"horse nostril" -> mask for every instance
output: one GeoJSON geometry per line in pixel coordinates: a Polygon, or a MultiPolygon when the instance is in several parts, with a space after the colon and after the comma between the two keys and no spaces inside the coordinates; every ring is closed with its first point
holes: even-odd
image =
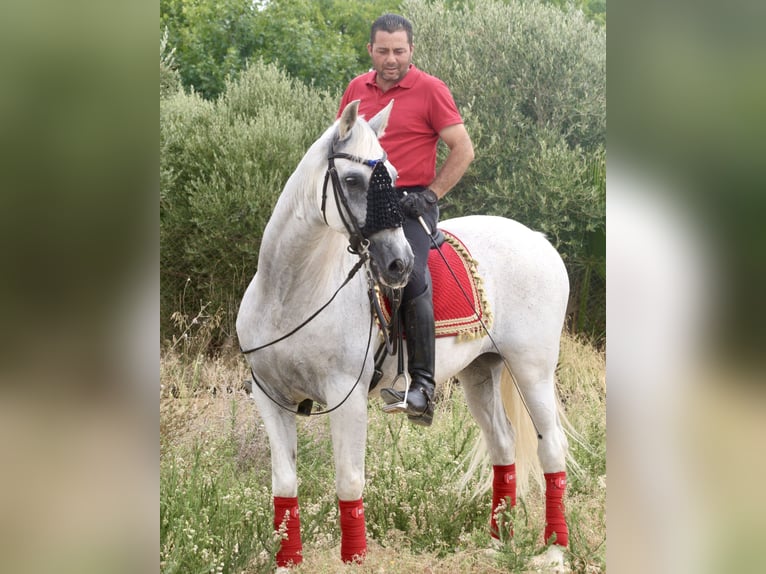
{"type": "Polygon", "coordinates": [[[393,273],[400,274],[404,272],[406,268],[405,263],[400,259],[396,259],[390,263],[388,267],[389,271],[393,273]]]}

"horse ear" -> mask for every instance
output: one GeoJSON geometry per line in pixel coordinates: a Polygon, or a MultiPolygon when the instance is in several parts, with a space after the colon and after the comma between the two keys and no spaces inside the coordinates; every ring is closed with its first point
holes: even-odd
{"type": "Polygon", "coordinates": [[[343,141],[355,124],[358,114],[358,108],[361,100],[354,100],[345,107],[340,117],[338,128],[338,139],[343,141]]]}
{"type": "Polygon", "coordinates": [[[384,108],[369,121],[369,124],[373,129],[379,138],[383,137],[394,101],[392,98],[385,108],[384,108]]]}

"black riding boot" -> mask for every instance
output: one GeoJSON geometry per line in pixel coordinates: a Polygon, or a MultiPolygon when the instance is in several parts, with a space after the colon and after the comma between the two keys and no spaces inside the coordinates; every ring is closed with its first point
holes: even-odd
{"type": "MultiPolygon", "coordinates": [[[[425,426],[432,425],[435,385],[434,376],[435,334],[434,313],[430,281],[426,291],[406,304],[404,311],[404,324],[408,356],[408,369],[411,381],[407,395],[407,405],[406,412],[413,423],[425,426]]],[[[387,388],[381,390],[381,396],[388,405],[403,401],[405,392],[387,388]]]]}

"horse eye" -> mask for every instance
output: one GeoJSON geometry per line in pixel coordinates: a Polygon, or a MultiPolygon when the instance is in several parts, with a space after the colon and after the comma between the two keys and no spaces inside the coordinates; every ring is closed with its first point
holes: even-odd
{"type": "Polygon", "coordinates": [[[347,186],[351,187],[359,185],[361,179],[357,176],[348,176],[343,179],[344,180],[347,186]]]}

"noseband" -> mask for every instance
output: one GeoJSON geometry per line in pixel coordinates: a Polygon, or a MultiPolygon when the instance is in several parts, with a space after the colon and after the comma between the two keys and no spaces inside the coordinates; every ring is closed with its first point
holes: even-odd
{"type": "Polygon", "coordinates": [[[346,153],[332,153],[328,158],[328,167],[324,180],[321,209],[324,221],[327,225],[326,206],[328,182],[332,181],[333,192],[340,218],[349,235],[349,250],[354,254],[366,249],[369,244],[369,237],[379,230],[402,227],[403,217],[390,175],[385,167],[386,155],[379,159],[366,159],[346,153]],[[347,197],[341,184],[335,164],[334,159],[347,159],[373,168],[367,191],[367,208],[365,224],[361,229],[357,223],[350,208],[347,197]]]}

